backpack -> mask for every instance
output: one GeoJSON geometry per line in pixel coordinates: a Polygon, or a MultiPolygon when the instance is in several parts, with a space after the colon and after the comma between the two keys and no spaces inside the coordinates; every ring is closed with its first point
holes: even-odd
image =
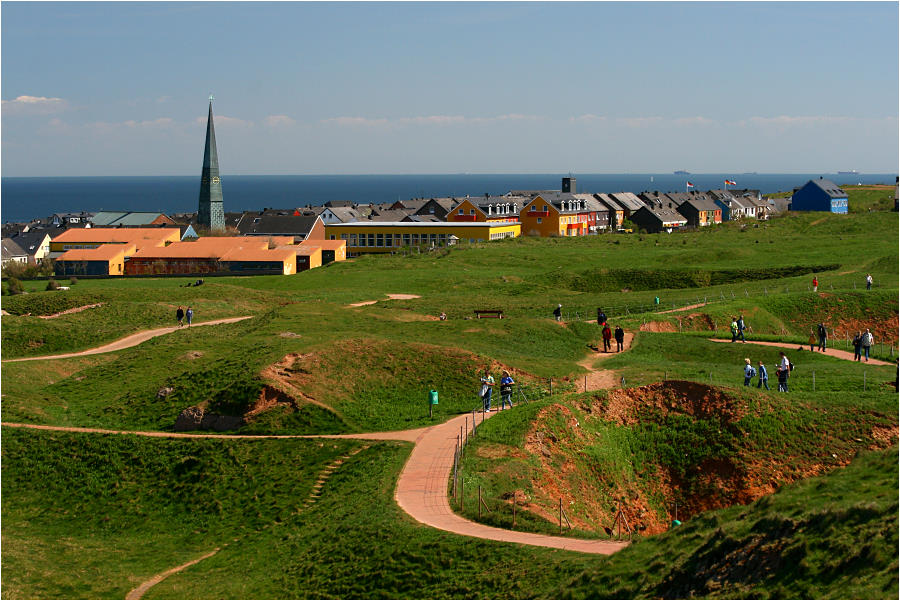
{"type": "Polygon", "coordinates": [[[752,367],[750,367],[749,373],[749,377],[751,377],[751,378],[756,376],[756,370],[752,367]]]}
{"type": "Polygon", "coordinates": [[[788,360],[789,366],[789,371],[793,371],[794,369],[794,364],[788,360]]]}

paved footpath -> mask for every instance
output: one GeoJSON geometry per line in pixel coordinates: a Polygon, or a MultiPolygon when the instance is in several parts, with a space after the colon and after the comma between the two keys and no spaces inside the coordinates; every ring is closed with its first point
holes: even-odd
{"type": "MultiPolygon", "coordinates": [[[[179,330],[187,330],[190,326],[172,326],[149,330],[141,331],[105,345],[84,351],[55,355],[22,358],[3,360],[3,363],[69,358],[117,351],[136,346],[152,338],[179,330]]],[[[253,316],[242,316],[195,323],[191,327],[196,327],[221,324],[232,323],[251,318],[253,316]]]]}
{"type": "MultiPolygon", "coordinates": [[[[457,440],[461,430],[472,427],[471,413],[452,418],[441,424],[412,430],[338,435],[241,435],[127,431],[94,428],[64,427],[3,422],[2,426],[49,430],[106,434],[133,435],[162,438],[262,439],[315,438],[341,438],[375,440],[401,440],[413,442],[415,446],[398,479],[395,498],[399,506],[420,523],[442,530],[462,535],[498,541],[562,549],[597,554],[611,554],[625,547],[629,543],[600,540],[590,540],[535,534],[490,527],[467,520],[453,513],[449,505],[448,488],[457,440]]],[[[477,414],[479,426],[482,422],[482,414],[477,414]]],[[[487,419],[497,414],[488,413],[487,419]]]]}
{"type": "MultiPolygon", "coordinates": [[[[746,343],[751,344],[778,347],[789,350],[786,353],[790,360],[790,355],[797,352],[798,343],[789,343],[748,340],[746,343]]],[[[822,354],[842,359],[853,361],[853,353],[833,348],[827,348],[825,352],[814,351],[815,354],[822,354]]],[[[870,359],[867,363],[864,359],[860,363],[867,364],[887,366],[896,365],[893,363],[875,359],[870,359]]],[[[731,343],[730,339],[709,339],[714,342],[727,343],[731,343]]],[[[806,348],[809,344],[806,344],[801,352],[806,353],[806,348]]],[[[742,343],[734,341],[735,346],[742,343]]]]}

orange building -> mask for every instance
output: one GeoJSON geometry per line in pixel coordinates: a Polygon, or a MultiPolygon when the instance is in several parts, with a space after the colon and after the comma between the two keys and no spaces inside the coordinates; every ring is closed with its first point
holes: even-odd
{"type": "Polygon", "coordinates": [[[546,237],[551,236],[582,236],[588,234],[591,220],[590,214],[594,209],[584,200],[571,193],[543,193],[536,196],[525,205],[520,214],[523,235],[530,235],[546,237]]]}
{"type": "Polygon", "coordinates": [[[292,236],[248,237],[203,237],[193,241],[178,242],[165,247],[154,247],[138,250],[126,263],[126,274],[186,274],[219,272],[279,271],[285,275],[296,273],[296,252],[285,247],[295,248],[292,236]]]}
{"type": "Polygon", "coordinates": [[[102,244],[134,244],[138,250],[142,248],[163,246],[180,241],[180,230],[176,228],[74,228],[68,229],[52,239],[50,243],[50,249],[51,255],[69,250],[97,248],[102,244]]]}
{"type": "Polygon", "coordinates": [[[482,222],[498,224],[507,224],[518,223],[520,219],[520,208],[529,200],[523,196],[507,196],[475,198],[467,197],[447,213],[446,221],[451,222],[482,222]]]}
{"type": "Polygon", "coordinates": [[[347,248],[347,241],[342,239],[340,240],[310,239],[308,238],[299,244],[301,246],[308,245],[320,248],[321,254],[319,265],[326,265],[332,262],[346,260],[347,248]]]}

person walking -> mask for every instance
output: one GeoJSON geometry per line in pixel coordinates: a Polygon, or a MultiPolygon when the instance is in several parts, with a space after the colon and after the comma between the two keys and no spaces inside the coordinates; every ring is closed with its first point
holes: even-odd
{"type": "Polygon", "coordinates": [[[736,341],[738,333],[738,327],[737,322],[735,317],[733,317],[732,320],[730,327],[732,335],[732,338],[731,342],[733,343],[736,341]]]}
{"type": "Polygon", "coordinates": [[[611,348],[611,344],[612,332],[608,324],[604,324],[602,331],[602,335],[604,352],[609,352],[611,348]]]}
{"type": "Polygon", "coordinates": [[[866,277],[866,290],[871,290],[873,282],[873,278],[872,278],[871,274],[867,274],[866,277]]]}
{"type": "Polygon", "coordinates": [[[868,328],[867,328],[862,336],[861,340],[861,344],[865,357],[866,362],[869,362],[870,349],[874,344],[874,337],[868,328]]]}
{"type": "Polygon", "coordinates": [[[766,368],[763,362],[759,360],[758,365],[758,383],[757,388],[761,388],[764,386],[767,391],[770,390],[768,383],[768,376],[766,368]]]}
{"type": "Polygon", "coordinates": [[[817,326],[818,342],[818,350],[825,352],[827,345],[827,329],[822,322],[817,326]]]}
{"type": "Polygon", "coordinates": [[[852,344],[854,348],[854,361],[860,361],[861,359],[862,333],[859,330],[852,340],[852,344]]]}
{"type": "Polygon", "coordinates": [[[481,395],[483,403],[483,412],[491,412],[491,401],[492,389],[495,383],[494,379],[487,367],[481,380],[482,386],[481,391],[481,395]]]}
{"type": "Polygon", "coordinates": [[[614,335],[617,345],[617,352],[624,351],[624,331],[619,325],[615,329],[614,335]]]}
{"type": "Polygon", "coordinates": [[[513,386],[515,383],[507,370],[503,370],[500,383],[501,403],[501,410],[503,409],[508,401],[510,410],[513,406],[512,397],[513,386]]]}
{"type": "Polygon", "coordinates": [[[818,282],[817,277],[814,276],[813,281],[812,279],[813,292],[817,292],[818,282]]]}
{"type": "Polygon", "coordinates": [[[779,391],[788,392],[788,380],[791,369],[791,363],[783,351],[779,351],[780,358],[779,369],[782,373],[779,377],[779,391]]]}
{"type": "Polygon", "coordinates": [[[744,332],[746,327],[742,314],[738,319],[737,324],[738,330],[738,334],[742,342],[747,343],[744,336],[744,332]]]}
{"type": "Polygon", "coordinates": [[[176,312],[176,317],[179,328],[183,325],[184,313],[184,309],[180,306],[179,306],[176,312]]]}
{"type": "Polygon", "coordinates": [[[817,341],[815,329],[811,329],[808,341],[810,347],[810,351],[814,353],[814,348],[817,341]]]}
{"type": "Polygon", "coordinates": [[[556,321],[561,321],[561,304],[558,304],[557,308],[553,311],[556,321]]]}
{"type": "Polygon", "coordinates": [[[193,312],[192,308],[189,306],[185,312],[185,316],[186,322],[188,327],[190,327],[192,322],[193,312]]]}
{"type": "Polygon", "coordinates": [[[744,385],[749,387],[751,380],[756,374],[755,370],[752,366],[749,358],[745,358],[744,375],[744,385]]]}

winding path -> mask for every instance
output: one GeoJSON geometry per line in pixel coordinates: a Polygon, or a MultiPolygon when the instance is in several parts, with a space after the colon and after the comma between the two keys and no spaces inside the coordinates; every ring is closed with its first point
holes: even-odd
{"type": "MultiPolygon", "coordinates": [[[[792,352],[797,352],[795,347],[799,346],[803,346],[804,350],[799,352],[807,353],[805,349],[809,344],[802,345],[791,343],[774,342],[764,341],[755,341],[749,340],[745,343],[750,344],[778,347],[788,350],[792,352]]],[[[815,354],[822,354],[846,360],[853,361],[853,353],[833,348],[827,348],[824,352],[818,351],[814,351],[815,354]]],[[[861,364],[868,364],[884,366],[890,366],[895,364],[888,362],[870,358],[869,361],[862,361],[861,364]]],[[[726,343],[731,343],[730,339],[709,339],[713,342],[726,343]]],[[[740,344],[737,341],[733,344],[740,344]]]]}
{"type": "Polygon", "coordinates": [[[171,326],[138,332],[102,346],[77,352],[55,355],[7,359],[1,361],[5,363],[28,361],[60,359],[112,352],[136,346],[152,338],[190,327],[196,327],[232,323],[248,319],[253,316],[242,316],[195,323],[191,326],[171,326]]]}

